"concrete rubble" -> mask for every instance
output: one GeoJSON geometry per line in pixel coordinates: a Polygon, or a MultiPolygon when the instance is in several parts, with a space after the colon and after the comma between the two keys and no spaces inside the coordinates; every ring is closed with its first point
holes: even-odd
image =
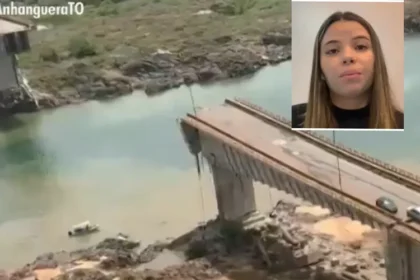
{"type": "MultiPolygon", "coordinates": [[[[211,220],[206,226],[198,228],[170,242],[158,242],[139,250],[140,242],[119,238],[107,238],[95,246],[73,252],[50,253],[40,256],[33,262],[11,273],[0,270],[0,280],[12,280],[31,279],[46,280],[53,279],[62,280],[73,279],[106,280],[132,279],[165,280],[189,279],[214,280],[247,279],[260,280],[265,279],[364,280],[386,279],[381,241],[377,236],[371,237],[378,245],[374,247],[366,245],[365,241],[339,243],[330,236],[312,231],[316,218],[308,219],[307,215],[295,211],[297,205],[279,202],[276,207],[270,214],[267,223],[243,231],[238,225],[211,220]],[[159,270],[148,269],[146,264],[154,261],[161,253],[169,250],[181,256],[186,260],[181,264],[171,265],[159,270]],[[47,270],[55,272],[45,277],[47,270]]],[[[320,220],[328,217],[322,216],[320,220]]]]}

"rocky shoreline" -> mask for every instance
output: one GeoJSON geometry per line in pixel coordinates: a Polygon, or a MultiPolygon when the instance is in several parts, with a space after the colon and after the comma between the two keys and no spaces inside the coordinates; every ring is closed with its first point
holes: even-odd
{"type": "MultiPolygon", "coordinates": [[[[182,85],[205,84],[223,80],[243,77],[252,75],[265,66],[278,64],[291,59],[291,38],[289,34],[282,32],[270,32],[262,36],[260,44],[247,45],[236,42],[232,37],[226,36],[217,39],[221,45],[219,50],[209,53],[195,53],[185,57],[162,50],[158,50],[154,53],[142,58],[133,58],[116,54],[120,51],[110,54],[114,62],[114,69],[100,69],[96,66],[81,61],[72,63],[66,68],[67,75],[66,87],[55,91],[54,94],[42,93],[35,90],[33,94],[37,99],[37,106],[30,102],[30,98],[20,97],[21,103],[14,100],[0,100],[10,112],[23,111],[30,112],[37,109],[54,108],[64,105],[78,103],[90,100],[104,100],[130,94],[135,90],[142,90],[149,96],[155,96],[167,90],[179,87],[182,85]]],[[[130,49],[124,51],[130,54],[130,49]]]]}
{"type": "MultiPolygon", "coordinates": [[[[144,90],[148,96],[154,96],[170,89],[179,87],[184,84],[189,85],[197,83],[204,84],[222,80],[238,78],[254,74],[263,67],[269,65],[275,65],[291,59],[290,35],[278,32],[271,32],[262,36],[261,44],[247,46],[237,43],[228,44],[216,52],[200,54],[200,52],[184,58],[163,50],[159,50],[145,58],[138,59],[111,54],[114,59],[114,69],[100,69],[94,65],[80,61],[72,63],[66,67],[67,76],[66,87],[58,90],[51,89],[52,93],[41,92],[35,89],[30,94],[25,94],[25,90],[13,89],[0,95],[0,113],[11,114],[22,112],[29,112],[92,100],[104,100],[130,94],[135,90],[144,90]]],[[[219,40],[232,41],[231,37],[224,37],[219,40]]]]}
{"type": "Polygon", "coordinates": [[[61,280],[73,279],[106,280],[124,279],[141,280],[224,280],[247,279],[257,280],[292,279],[369,280],[384,279],[385,275],[381,236],[377,233],[371,233],[358,240],[346,243],[338,242],[331,237],[313,230],[315,223],[330,218],[328,215],[316,216],[297,211],[298,205],[280,201],[272,212],[267,217],[266,222],[248,230],[244,231],[235,225],[212,221],[176,239],[165,242],[157,242],[139,251],[140,243],[123,238],[108,238],[96,245],[89,248],[72,252],[61,252],[44,254],[22,268],[12,272],[0,271],[0,280],[19,280],[28,279],[48,280],[52,279],[61,280]],[[163,251],[170,251],[183,256],[184,260],[182,264],[170,265],[159,270],[147,268],[147,264],[153,262],[163,251]]]}

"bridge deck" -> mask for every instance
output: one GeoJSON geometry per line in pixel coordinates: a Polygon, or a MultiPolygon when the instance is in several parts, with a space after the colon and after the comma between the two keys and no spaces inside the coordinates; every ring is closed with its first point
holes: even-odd
{"type": "MultiPolygon", "coordinates": [[[[337,160],[335,155],[309,143],[289,130],[276,127],[232,106],[223,105],[199,111],[197,117],[219,129],[247,143],[251,146],[272,156],[283,162],[287,166],[297,169],[318,179],[338,189],[340,188],[338,179],[337,160]]],[[[370,204],[374,204],[376,199],[380,196],[385,196],[393,199],[399,208],[398,218],[406,219],[406,208],[411,205],[420,205],[420,193],[407,188],[402,185],[380,176],[357,165],[344,160],[340,160],[342,187],[343,191],[370,204]]]]}

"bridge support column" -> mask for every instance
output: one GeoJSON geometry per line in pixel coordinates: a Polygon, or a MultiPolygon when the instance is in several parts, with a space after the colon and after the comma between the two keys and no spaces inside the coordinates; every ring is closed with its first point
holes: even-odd
{"type": "Polygon", "coordinates": [[[385,246],[385,259],[387,280],[415,280],[415,278],[412,278],[410,266],[409,252],[411,248],[409,247],[411,246],[410,241],[391,229],[387,229],[387,242],[385,246]]]}
{"type": "Polygon", "coordinates": [[[258,213],[256,206],[255,194],[252,180],[234,173],[231,170],[212,165],[212,170],[213,180],[215,188],[218,210],[220,219],[228,221],[233,221],[242,223],[244,227],[254,226],[255,224],[265,220],[265,217],[258,213]]]}

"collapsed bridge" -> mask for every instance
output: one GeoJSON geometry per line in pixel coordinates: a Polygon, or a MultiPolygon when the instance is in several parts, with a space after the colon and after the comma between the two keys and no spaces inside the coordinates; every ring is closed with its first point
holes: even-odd
{"type": "Polygon", "coordinates": [[[253,181],[257,181],[330,209],[334,212],[362,222],[376,228],[381,228],[387,230],[387,280],[409,280],[420,279],[420,267],[416,266],[416,257],[420,255],[420,226],[407,220],[405,209],[409,206],[420,204],[420,178],[412,174],[355,151],[333,143],[328,139],[312,133],[291,130],[289,121],[270,113],[255,105],[242,100],[226,100],[223,105],[212,108],[199,110],[196,115],[189,114],[180,120],[182,131],[191,153],[195,155],[201,153],[211,167],[215,187],[220,219],[243,221],[245,225],[259,220],[254,196],[253,181]],[[393,200],[400,210],[395,216],[375,206],[375,200],[381,196],[385,196],[393,200]],[[338,176],[337,155],[340,163],[340,176],[338,176]]]}

